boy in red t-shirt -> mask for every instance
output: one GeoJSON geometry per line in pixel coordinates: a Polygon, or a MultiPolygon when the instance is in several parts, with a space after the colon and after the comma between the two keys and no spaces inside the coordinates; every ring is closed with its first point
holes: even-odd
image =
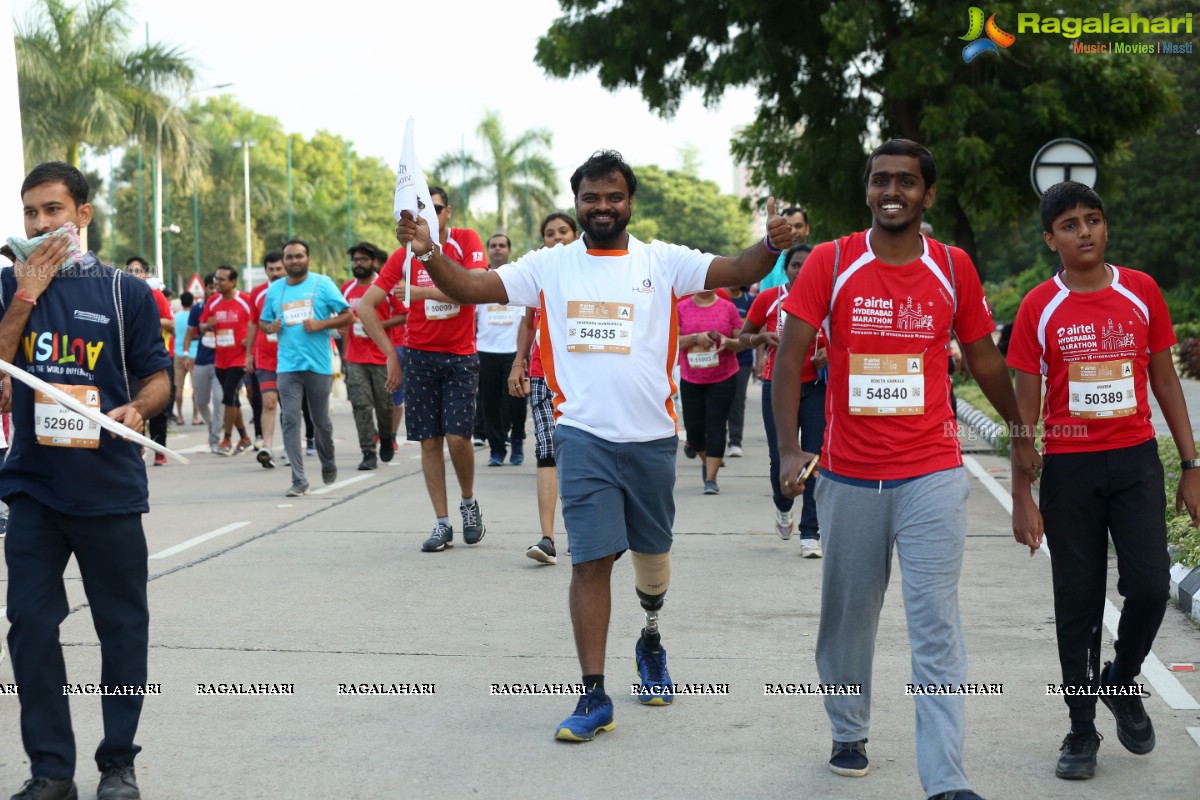
{"type": "Polygon", "coordinates": [[[1142,705],[1141,688],[1134,683],[1164,615],[1169,593],[1169,562],[1166,539],[1164,479],[1146,389],[1152,389],[1173,435],[1183,465],[1175,510],[1186,506],[1195,527],[1200,506],[1200,472],[1187,409],[1170,351],[1175,339],[1164,298],[1153,278],[1141,272],[1104,263],[1107,229],[1101,197],[1088,186],[1070,181],[1052,186],[1041,200],[1045,244],[1062,258],[1063,270],[1028,294],[1019,309],[1008,348],[1007,363],[1017,370],[1016,389],[1022,420],[1044,419],[1044,468],[1037,507],[1027,484],[1014,485],[1013,529],[1015,538],[1035,551],[1045,533],[1051,556],[1056,628],[1063,685],[1076,691],[1064,694],[1072,723],[1055,770],[1059,779],[1093,778],[1100,739],[1094,724],[1097,694],[1115,716],[1120,744],[1135,754],[1148,754],[1156,744],[1152,724],[1142,705]],[[1125,599],[1117,634],[1114,659],[1099,669],[1110,532],[1117,553],[1118,591],[1125,599]],[[1043,375],[1046,383],[1045,405],[1041,409],[1043,375]]]}

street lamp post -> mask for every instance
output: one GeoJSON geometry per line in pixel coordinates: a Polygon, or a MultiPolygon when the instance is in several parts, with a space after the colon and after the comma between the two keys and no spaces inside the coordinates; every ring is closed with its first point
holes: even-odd
{"type": "Polygon", "coordinates": [[[252,262],[251,247],[250,183],[249,174],[249,148],[255,146],[257,142],[250,140],[233,141],[233,147],[239,147],[243,148],[244,174],[245,220],[245,235],[246,257],[243,285],[245,292],[254,288],[251,273],[252,262]]]}
{"type": "Polygon", "coordinates": [[[156,151],[155,166],[155,207],[154,211],[155,249],[155,270],[159,280],[163,280],[163,248],[162,234],[163,230],[162,207],[163,182],[162,175],[162,134],[164,125],[167,118],[184,100],[196,94],[207,91],[225,88],[234,85],[230,82],[199,88],[186,93],[172,102],[157,119],[156,151]]]}

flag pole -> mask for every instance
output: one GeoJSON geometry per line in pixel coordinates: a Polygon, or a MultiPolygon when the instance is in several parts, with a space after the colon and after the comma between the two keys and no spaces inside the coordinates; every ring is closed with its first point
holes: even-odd
{"type": "Polygon", "coordinates": [[[409,307],[411,303],[411,273],[412,247],[410,242],[406,247],[405,272],[406,277],[405,294],[405,306],[409,307]]]}

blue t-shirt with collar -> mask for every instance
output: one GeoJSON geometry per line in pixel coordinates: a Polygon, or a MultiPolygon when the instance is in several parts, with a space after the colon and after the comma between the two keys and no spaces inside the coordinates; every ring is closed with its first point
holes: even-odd
{"type": "MultiPolygon", "coordinates": [[[[285,279],[273,281],[267,290],[260,318],[261,322],[269,323],[284,316],[284,305],[308,302],[312,304],[312,318],[320,320],[328,319],[350,306],[330,277],[310,272],[301,283],[292,285],[285,279]]],[[[299,323],[290,325],[285,322],[279,334],[277,373],[309,371],[332,376],[332,350],[331,345],[332,329],[309,332],[299,323]]]]}
{"type": "MultiPolygon", "coordinates": [[[[99,390],[100,412],[106,413],[129,402],[143,380],[172,365],[164,344],[158,309],[147,283],[99,262],[91,251],[55,277],[32,309],[13,359],[15,365],[51,384],[94,387],[99,390]],[[121,351],[123,328],[124,358],[121,351]]],[[[39,444],[34,429],[34,390],[13,380],[13,435],[8,457],[0,471],[0,498],[22,493],[59,512],[80,516],[144,513],[149,511],[147,476],[139,445],[117,438],[101,430],[97,449],[39,444]]],[[[0,319],[15,301],[17,286],[13,269],[4,269],[0,276],[0,319]]]]}

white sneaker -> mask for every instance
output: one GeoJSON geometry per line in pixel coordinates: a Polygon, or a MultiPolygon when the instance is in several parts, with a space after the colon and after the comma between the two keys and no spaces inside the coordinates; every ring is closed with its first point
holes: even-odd
{"type": "Polygon", "coordinates": [[[777,533],[782,540],[788,540],[792,537],[794,530],[794,524],[791,511],[781,511],[777,509],[776,514],[775,529],[777,533]]]}
{"type": "Polygon", "coordinates": [[[743,451],[741,445],[731,445],[726,452],[726,456],[734,458],[743,457],[743,451]]]}
{"type": "Polygon", "coordinates": [[[800,553],[802,558],[819,559],[823,557],[823,552],[821,546],[820,540],[814,539],[801,539],[800,546],[800,553]]]}

